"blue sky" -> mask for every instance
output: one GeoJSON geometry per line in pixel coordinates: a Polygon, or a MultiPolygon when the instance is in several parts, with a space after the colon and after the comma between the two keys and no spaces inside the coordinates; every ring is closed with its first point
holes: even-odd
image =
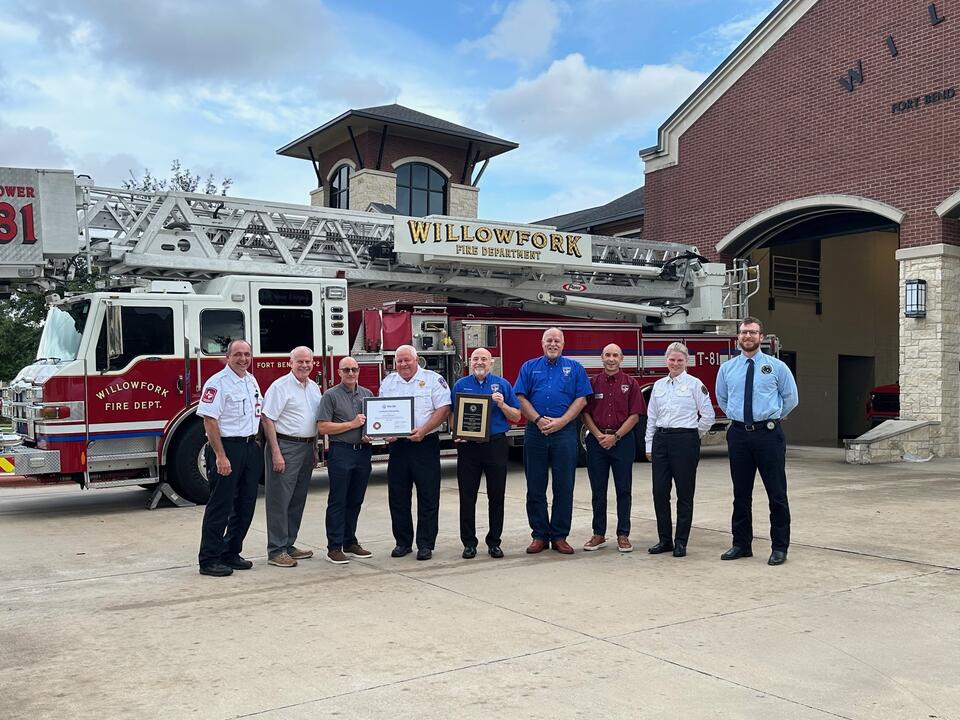
{"type": "Polygon", "coordinates": [[[231,195],[303,203],[316,183],[309,163],[275,155],[275,149],[347,110],[394,102],[520,143],[519,149],[492,160],[480,184],[480,215],[486,219],[529,221],[604,203],[644,183],[638,149],[654,144],[657,128],[678,105],[777,4],[774,0],[519,0],[508,2],[437,1],[183,0],[50,0],[29,4],[0,1],[0,165],[64,167],[91,174],[99,185],[115,185],[146,168],[163,177],[174,158],[195,171],[234,178],[231,195]]]}

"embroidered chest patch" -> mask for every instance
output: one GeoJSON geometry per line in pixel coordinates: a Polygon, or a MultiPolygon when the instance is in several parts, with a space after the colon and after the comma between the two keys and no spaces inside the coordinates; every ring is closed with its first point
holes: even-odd
{"type": "Polygon", "coordinates": [[[772,365],[766,364],[761,367],[761,372],[764,374],[771,374],[773,371],[772,365]]]}
{"type": "Polygon", "coordinates": [[[623,384],[619,387],[621,387],[622,393],[626,394],[628,393],[630,388],[629,384],[623,384]]]}

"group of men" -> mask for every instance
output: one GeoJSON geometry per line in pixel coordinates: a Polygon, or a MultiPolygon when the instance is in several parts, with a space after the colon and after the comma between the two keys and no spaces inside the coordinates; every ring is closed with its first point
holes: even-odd
{"type": "MultiPolygon", "coordinates": [[[[403,557],[417,548],[417,560],[431,559],[437,537],[440,494],[440,428],[449,417],[459,393],[490,396],[488,437],[456,440],[462,558],[477,556],[476,503],[483,476],[486,480],[488,511],[487,554],[500,559],[508,453],[507,430],[525,418],[523,449],[527,513],[532,539],[525,552],[534,555],[550,548],[562,554],[575,553],[567,538],[571,531],[574,483],[580,442],[578,417],[586,430],[586,458],[593,499],[593,533],[583,549],[592,552],[606,546],[607,487],[612,472],[617,498],[617,549],[631,552],[630,529],[633,463],[637,452],[634,428],[647,410],[637,380],[622,370],[623,350],[614,343],[602,349],[603,371],[590,378],[581,364],[563,355],[564,337],[560,328],[549,328],[542,336],[543,355],[522,364],[515,385],[493,373],[493,358],[486,348],[475,348],[469,359],[469,373],[450,388],[441,375],[420,366],[416,349],[404,344],[394,354],[394,371],[380,383],[380,397],[413,397],[413,430],[404,437],[388,437],[388,497],[395,543],[391,557],[403,557]],[[417,493],[417,523],[413,524],[411,495],[417,493]],[[547,491],[552,482],[552,501],[548,507],[547,491]]],[[[205,455],[211,493],[204,515],[199,561],[201,575],[224,576],[253,565],[239,554],[254,511],[259,481],[265,469],[268,564],[291,568],[314,552],[295,547],[311,473],[317,462],[318,434],[328,437],[327,561],[338,564],[372,556],[357,540],[357,523],[371,469],[372,439],[364,434],[363,399],[373,394],[359,384],[359,364],[350,356],[339,363],[340,383],[323,393],[311,379],[313,350],[298,346],[290,354],[290,373],[272,384],[264,397],[250,372],[251,346],[244,340],[232,340],[226,351],[226,367],[205,383],[198,408],[208,439],[205,455]],[[266,448],[255,442],[262,418],[266,448]]],[[[785,444],[780,422],[796,406],[797,388],[789,369],[777,359],[761,353],[762,325],[749,317],[739,327],[740,354],[719,368],[717,400],[732,424],[727,434],[734,491],[733,546],[721,557],[726,560],[752,556],[752,487],[758,469],[770,499],[772,552],[769,564],[780,564],[787,558],[790,518],[786,495],[785,444]]],[[[681,435],[699,438],[714,421],[708,389],[669,358],[671,395],[653,389],[661,406],[648,431],[647,456],[665,457],[660,451],[671,446],[675,458],[692,458],[695,449],[681,435]],[[671,412],[668,397],[686,398],[694,399],[691,411],[677,407],[671,412]]],[[[659,465],[654,458],[654,497],[661,541],[648,552],[685,551],[692,507],[691,459],[659,465]],[[669,497],[671,476],[678,484],[678,540],[670,541],[669,497]]]]}

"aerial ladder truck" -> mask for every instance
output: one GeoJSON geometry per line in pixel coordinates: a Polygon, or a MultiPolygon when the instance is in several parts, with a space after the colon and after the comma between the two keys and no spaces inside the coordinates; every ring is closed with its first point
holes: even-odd
{"type": "Polygon", "coordinates": [[[228,341],[243,337],[252,343],[255,359],[252,369],[263,388],[287,372],[287,353],[297,344],[315,348],[315,377],[323,388],[335,381],[338,360],[350,353],[362,364],[365,385],[375,388],[392,367],[393,352],[399,344],[415,344],[423,363],[456,381],[475,347],[490,347],[498,372],[511,376],[522,361],[539,353],[539,334],[556,324],[567,332],[567,352],[599,372],[599,348],[611,341],[624,346],[624,367],[649,384],[664,373],[663,349],[676,338],[691,345],[694,373],[707,378],[735,351],[733,328],[757,288],[755,268],[708,263],[692,245],[559,232],[551,227],[436,216],[419,218],[168,191],[156,192],[100,187],[70,171],[0,168],[0,293],[44,292],[50,305],[35,360],[0,392],[0,413],[11,419],[13,432],[2,436],[0,473],[46,480],[73,480],[84,488],[154,487],[153,506],[161,496],[205,503],[208,491],[202,448],[206,440],[195,410],[204,381],[221,368],[228,341]],[[449,303],[350,309],[347,294],[361,288],[454,297],[449,303]],[[98,291],[59,296],[52,293],[80,264],[99,277],[98,291]]]}

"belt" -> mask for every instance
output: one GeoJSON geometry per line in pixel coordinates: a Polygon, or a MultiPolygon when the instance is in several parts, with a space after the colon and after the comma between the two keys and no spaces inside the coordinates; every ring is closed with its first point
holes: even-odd
{"type": "Polygon", "coordinates": [[[506,432],[500,432],[502,433],[491,434],[487,440],[466,440],[466,442],[483,444],[484,443],[506,437],[506,432]]]}
{"type": "Polygon", "coordinates": [[[684,433],[697,432],[697,428],[685,428],[673,427],[669,428],[661,427],[657,427],[656,432],[669,434],[684,433]]]}
{"type": "Polygon", "coordinates": [[[618,433],[619,429],[620,428],[606,428],[602,430],[603,434],[608,435],[614,435],[618,433]]]}
{"type": "Polygon", "coordinates": [[[370,444],[362,443],[350,443],[343,441],[330,441],[330,448],[331,452],[336,447],[350,448],[355,451],[372,448],[370,444]]]}
{"type": "Polygon", "coordinates": [[[308,437],[303,437],[288,435],[280,433],[275,433],[278,439],[292,442],[307,443],[312,443],[316,441],[316,436],[308,437]]]}
{"type": "Polygon", "coordinates": [[[246,436],[237,436],[221,437],[221,442],[249,443],[255,441],[257,436],[256,434],[246,436]]]}
{"type": "Polygon", "coordinates": [[[731,424],[735,427],[742,429],[748,432],[752,432],[759,429],[774,430],[780,423],[780,419],[769,419],[765,420],[760,420],[748,425],[739,421],[731,421],[731,424]]]}

